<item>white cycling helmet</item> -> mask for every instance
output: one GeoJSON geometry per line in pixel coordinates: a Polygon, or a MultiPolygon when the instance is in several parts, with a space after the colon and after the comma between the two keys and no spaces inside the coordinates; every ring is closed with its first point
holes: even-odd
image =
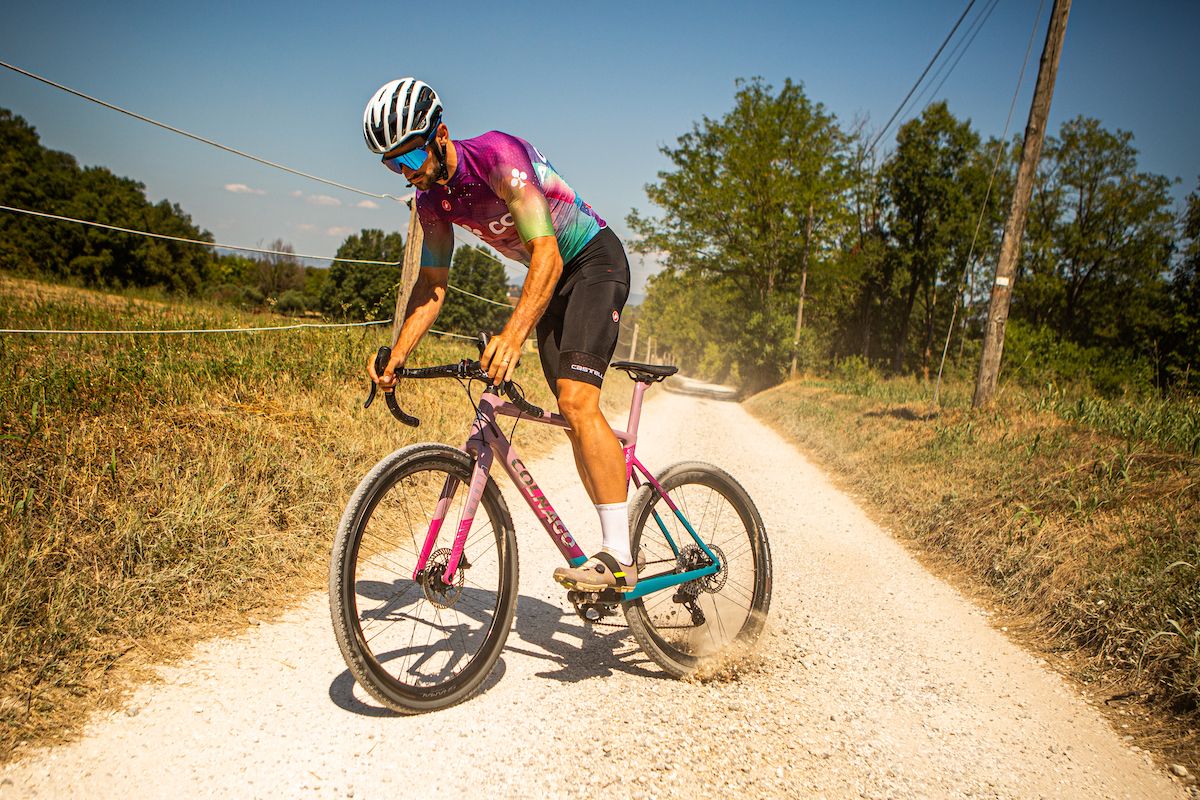
{"type": "Polygon", "coordinates": [[[417,138],[429,139],[441,121],[443,106],[436,92],[426,83],[412,77],[406,77],[388,82],[375,93],[365,108],[363,120],[363,131],[366,144],[376,153],[383,154],[417,138]]]}

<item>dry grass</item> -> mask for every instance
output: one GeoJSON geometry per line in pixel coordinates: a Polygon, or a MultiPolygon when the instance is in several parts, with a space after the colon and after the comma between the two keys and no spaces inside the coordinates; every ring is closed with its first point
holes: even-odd
{"type": "MultiPolygon", "coordinates": [[[[460,444],[471,416],[464,392],[451,380],[406,383],[404,406],[423,420],[415,431],[395,423],[380,402],[364,411],[366,357],[390,335],[386,328],[186,337],[0,337],[0,761],[10,758],[21,742],[47,742],[77,732],[89,709],[109,701],[144,664],[180,655],[198,638],[246,625],[247,614],[270,615],[304,592],[323,588],[332,536],[346,498],[373,463],[395,448],[426,439],[460,444]]],[[[239,314],[214,306],[172,304],[0,278],[0,327],[75,328],[230,327],[278,323],[278,318],[239,314]]],[[[429,341],[415,355],[415,366],[475,355],[470,344],[429,341]]],[[[562,440],[552,429],[525,425],[516,431],[523,450],[534,453],[562,440]]],[[[533,357],[522,371],[532,401],[554,407],[533,357]]],[[[628,389],[616,381],[605,405],[610,414],[627,401],[628,389]]]]}
{"type": "Polygon", "coordinates": [[[964,391],[934,415],[926,402],[905,402],[914,395],[908,382],[861,392],[833,382],[810,380],[780,385],[749,400],[746,405],[848,482],[894,530],[929,558],[951,567],[963,583],[984,594],[1025,631],[1025,638],[1071,668],[1085,683],[1117,687],[1112,693],[1135,692],[1142,712],[1169,715],[1171,752],[1196,764],[1200,705],[1200,464],[1187,447],[1176,451],[1146,439],[1124,438],[1065,419],[1037,399],[1010,393],[1004,411],[976,414],[966,407],[964,391]]]}

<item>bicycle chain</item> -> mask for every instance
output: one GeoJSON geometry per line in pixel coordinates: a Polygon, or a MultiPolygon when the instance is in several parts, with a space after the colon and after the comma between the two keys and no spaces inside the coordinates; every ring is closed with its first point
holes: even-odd
{"type": "MultiPolygon", "coordinates": [[[[597,620],[588,620],[581,615],[576,606],[576,614],[586,623],[596,627],[624,628],[628,628],[628,623],[610,623],[597,620]]],[[[679,559],[661,559],[654,561],[649,561],[645,562],[641,565],[643,569],[654,564],[663,564],[668,563],[675,564],[679,564],[679,559]]],[[[691,629],[697,627],[693,625],[661,626],[655,625],[655,629],[662,630],[685,629],[691,629]]]]}

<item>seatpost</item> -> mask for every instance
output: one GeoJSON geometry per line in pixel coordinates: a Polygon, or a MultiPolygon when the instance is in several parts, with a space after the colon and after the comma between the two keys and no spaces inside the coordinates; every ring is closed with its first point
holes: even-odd
{"type": "Polygon", "coordinates": [[[650,384],[640,381],[636,381],[627,424],[626,431],[630,436],[636,439],[642,404],[643,397],[650,384]]]}

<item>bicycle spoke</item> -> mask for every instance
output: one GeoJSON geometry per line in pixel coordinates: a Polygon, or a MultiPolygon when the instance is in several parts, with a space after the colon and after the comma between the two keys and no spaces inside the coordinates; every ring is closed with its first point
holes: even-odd
{"type": "MultiPolygon", "coordinates": [[[[366,551],[369,557],[377,557],[383,561],[395,566],[395,571],[399,574],[407,574],[411,575],[412,570],[399,562],[389,559],[383,554],[372,549],[360,546],[360,552],[366,551]]],[[[375,565],[382,570],[386,568],[381,565],[375,565]]],[[[369,561],[364,564],[367,566],[372,566],[371,562],[369,561]]]]}
{"type": "Polygon", "coordinates": [[[721,565],[720,572],[643,597],[642,603],[627,609],[631,629],[647,654],[671,674],[686,675],[695,668],[699,658],[714,654],[735,641],[752,641],[762,628],[754,609],[764,610],[762,570],[770,568],[761,529],[748,521],[758,516],[742,490],[726,474],[701,465],[688,464],[669,470],[657,479],[679,513],[661,515],[665,534],[649,511],[653,509],[663,510],[665,504],[649,497],[638,508],[634,536],[641,553],[656,557],[668,535],[675,539],[680,549],[678,557],[663,560],[677,562],[675,570],[700,568],[709,562],[697,544],[713,550],[721,565]],[[699,625],[691,624],[692,616],[698,612],[706,620],[699,625]],[[675,602],[680,595],[694,594],[689,602],[675,602]]]}

